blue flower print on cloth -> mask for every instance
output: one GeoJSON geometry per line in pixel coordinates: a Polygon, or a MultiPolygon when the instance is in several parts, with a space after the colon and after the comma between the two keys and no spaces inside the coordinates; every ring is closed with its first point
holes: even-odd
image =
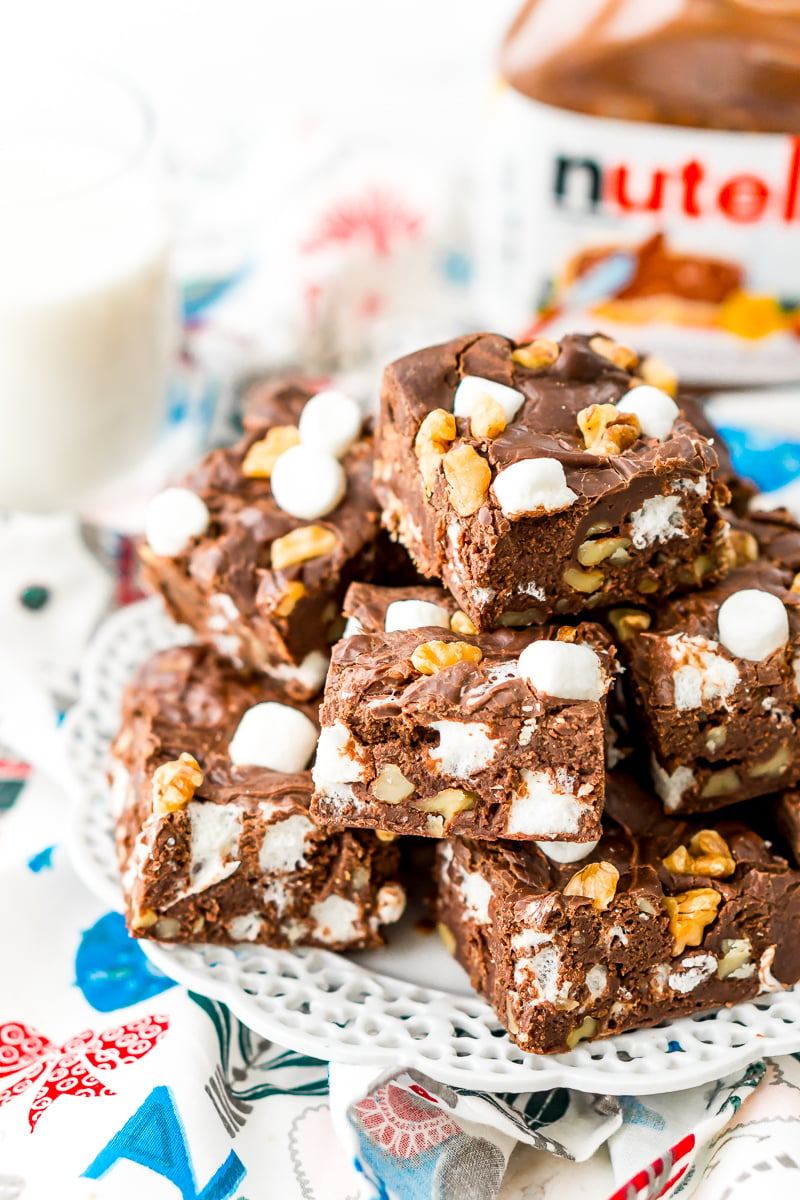
{"type": "Polygon", "coordinates": [[[150,964],[137,942],[128,935],[122,915],[116,912],[108,912],[82,934],[75,960],[76,983],[88,1003],[97,1011],[109,1012],[136,1004],[175,986],[174,982],[150,964]]]}

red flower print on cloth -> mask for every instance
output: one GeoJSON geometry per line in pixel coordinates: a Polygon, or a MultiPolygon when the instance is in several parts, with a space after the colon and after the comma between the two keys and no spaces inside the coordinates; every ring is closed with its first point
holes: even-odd
{"type": "Polygon", "coordinates": [[[390,1082],[380,1087],[353,1106],[362,1126],[372,1139],[394,1157],[408,1159],[413,1158],[461,1133],[461,1129],[444,1111],[437,1109],[390,1082]]]}
{"type": "Polygon", "coordinates": [[[94,1072],[108,1071],[137,1062],[152,1050],[165,1034],[169,1025],[169,1017],[162,1015],[151,1015],[129,1023],[97,1032],[87,1030],[58,1045],[31,1026],[14,1022],[0,1025],[0,1080],[17,1076],[14,1082],[0,1092],[0,1106],[20,1095],[38,1081],[43,1081],[32,1101],[29,1114],[31,1132],[43,1113],[61,1096],[70,1095],[84,1098],[116,1095],[94,1072]]]}
{"type": "Polygon", "coordinates": [[[334,246],[340,246],[358,239],[369,243],[376,257],[387,257],[398,240],[414,240],[420,235],[423,223],[422,217],[407,207],[405,203],[383,187],[373,186],[360,197],[338,201],[322,215],[318,226],[301,247],[303,252],[309,254],[334,246]]]}

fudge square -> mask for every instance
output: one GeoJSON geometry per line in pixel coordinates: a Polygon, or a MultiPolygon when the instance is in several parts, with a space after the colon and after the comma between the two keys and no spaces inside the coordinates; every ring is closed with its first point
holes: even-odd
{"type": "Polygon", "coordinates": [[[372,441],[362,436],[361,415],[354,401],[342,393],[329,391],[312,396],[298,384],[286,383],[259,390],[258,403],[245,418],[246,434],[235,447],[212,450],[180,488],[169,488],[150,503],[146,524],[147,541],[141,550],[145,583],[162,595],[170,614],[238,666],[264,671],[280,680],[301,699],[322,689],[331,642],[338,636],[340,603],[350,579],[367,576],[372,566],[379,520],[371,483],[372,441]]]}
{"type": "Polygon", "coordinates": [[[292,704],[278,685],[263,675],[244,678],[207,646],[168,649],[147,660],[127,689],[120,732],[114,743],[112,777],[118,812],[117,843],[130,933],[169,942],[259,943],[274,947],[313,945],[342,950],[381,944],[381,927],[400,918],[406,896],[397,880],[398,850],[367,832],[321,829],[309,815],[312,781],[306,768],[317,742],[316,709],[310,704],[292,704]]]}
{"type": "Polygon", "coordinates": [[[440,578],[478,628],[539,623],[546,617],[689,588],[724,574],[726,525],[718,504],[728,498],[727,488],[713,480],[718,458],[709,439],[700,434],[666,392],[643,379],[654,378],[652,362],[601,336],[565,336],[560,344],[542,338],[522,347],[499,335],[477,334],[417,352],[393,363],[385,370],[376,446],[375,487],[387,529],[406,546],[424,576],[440,578]]]}
{"type": "Polygon", "coordinates": [[[320,821],[438,838],[457,832],[481,838],[530,838],[556,842],[584,842],[599,838],[604,786],[605,695],[615,675],[614,651],[600,627],[588,623],[562,629],[504,630],[479,636],[456,632],[440,624],[348,636],[335,647],[321,711],[322,730],[313,771],[315,790],[311,811],[320,821]]]}
{"type": "Polygon", "coordinates": [[[629,777],[613,773],[608,778],[604,836],[583,863],[558,864],[533,845],[507,841],[493,844],[458,837],[438,845],[438,918],[443,938],[477,989],[487,997],[512,1039],[526,1051],[548,1053],[573,1049],[582,1040],[605,1036],[719,1005],[727,1005],[795,983],[800,977],[800,875],[772,852],[762,838],[740,823],[722,820],[712,828],[662,815],[658,803],[629,777]]]}
{"type": "Polygon", "coordinates": [[[615,611],[611,615],[620,633],[622,652],[629,668],[626,674],[650,749],[654,784],[668,812],[709,811],[743,799],[770,793],[800,781],[800,594],[790,589],[792,575],[762,560],[733,570],[726,579],[705,590],[667,600],[653,615],[615,611]]]}

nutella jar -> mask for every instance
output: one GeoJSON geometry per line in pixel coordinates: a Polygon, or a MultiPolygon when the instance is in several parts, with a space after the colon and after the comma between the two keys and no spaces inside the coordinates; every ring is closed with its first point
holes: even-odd
{"type": "Polygon", "coordinates": [[[596,328],[666,359],[686,381],[703,387],[756,385],[800,379],[800,3],[787,0],[569,0],[529,0],[507,35],[501,53],[502,78],[492,136],[502,161],[492,173],[483,225],[484,292],[490,307],[484,317],[499,327],[556,337],[572,328],[596,328]]]}

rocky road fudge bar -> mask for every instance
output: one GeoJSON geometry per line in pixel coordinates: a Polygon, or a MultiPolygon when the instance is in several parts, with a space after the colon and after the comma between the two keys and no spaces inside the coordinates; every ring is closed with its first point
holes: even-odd
{"type": "Polygon", "coordinates": [[[342,950],[379,944],[381,926],[397,920],[404,909],[404,891],[396,881],[398,852],[369,833],[320,828],[309,814],[312,781],[306,768],[314,753],[318,732],[314,705],[291,704],[279,686],[264,676],[241,677],[209,648],[194,646],[163,651],[145,663],[126,692],[121,730],[113,746],[115,792],[119,798],[118,847],[129,928],[134,935],[166,941],[254,942],[276,947],[315,945],[342,950]]]}
{"type": "Polygon", "coordinates": [[[717,454],[666,392],[642,379],[653,378],[647,362],[604,336],[566,336],[559,344],[543,338],[523,347],[498,335],[482,334],[462,338],[406,356],[385,369],[376,453],[376,488],[386,526],[407,547],[423,575],[441,578],[478,629],[538,623],[547,616],[694,587],[724,574],[725,524],[717,504],[729,495],[723,485],[714,483],[717,454]]]}
{"type": "Polygon", "coordinates": [[[670,599],[651,614],[612,613],[621,633],[621,644],[630,669],[626,675],[652,755],[653,780],[668,812],[706,811],[787,787],[800,780],[800,594],[790,590],[791,575],[763,561],[733,570],[725,580],[701,592],[670,599]]]}
{"type": "MultiPolygon", "coordinates": [[[[479,636],[453,631],[451,620],[417,628],[396,626],[394,632],[358,633],[343,639],[334,649],[321,715],[323,727],[313,770],[315,789],[312,812],[322,821],[439,838],[457,831],[484,838],[509,837],[585,843],[599,837],[604,781],[604,698],[615,674],[613,651],[600,628],[590,624],[528,632],[509,629],[479,636]]],[[[426,602],[407,601],[422,606],[422,619],[431,618],[426,602]]],[[[394,603],[384,610],[384,620],[398,610],[394,603]]]]}
{"type": "Polygon", "coordinates": [[[774,855],[760,837],[741,824],[722,820],[712,828],[662,816],[658,805],[629,778],[611,775],[608,781],[604,836],[585,862],[568,866],[553,862],[534,845],[507,842],[491,844],[459,838],[439,845],[439,917],[445,938],[476,988],[488,998],[512,1038],[525,1050],[542,1054],[573,1049],[581,1040],[605,1036],[719,1005],[728,1005],[796,982],[800,976],[800,874],[774,855]]]}
{"type": "Polygon", "coordinates": [[[281,385],[259,394],[259,402],[245,418],[246,434],[235,447],[213,450],[179,488],[169,488],[152,501],[146,522],[147,544],[142,547],[145,580],[164,597],[171,615],[240,667],[262,670],[281,680],[299,698],[311,696],[322,688],[330,643],[338,635],[340,602],[351,578],[368,576],[374,554],[379,519],[371,485],[372,441],[361,436],[361,417],[355,402],[341,393],[325,392],[313,397],[296,385],[281,385]]]}

